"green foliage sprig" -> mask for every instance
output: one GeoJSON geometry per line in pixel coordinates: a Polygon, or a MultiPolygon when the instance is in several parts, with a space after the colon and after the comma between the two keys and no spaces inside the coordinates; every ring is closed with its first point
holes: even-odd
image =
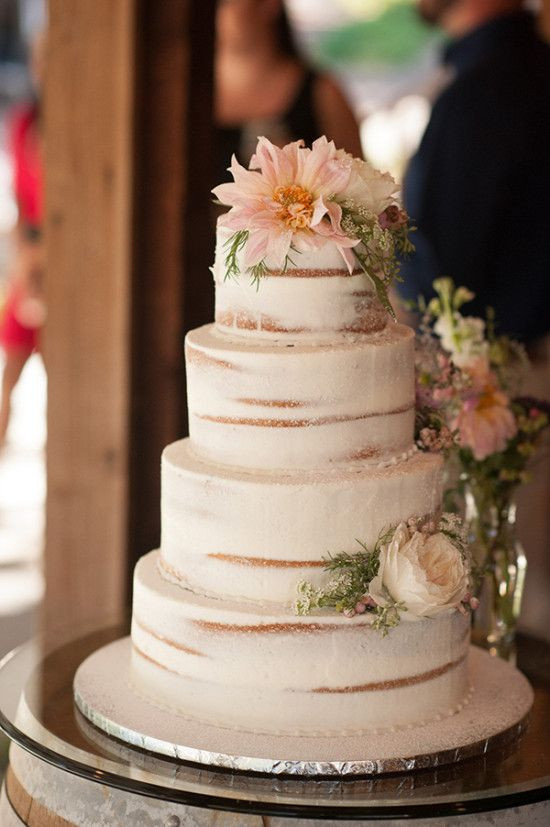
{"type": "Polygon", "coordinates": [[[328,557],[324,569],[334,575],[325,585],[318,587],[307,581],[299,581],[297,588],[298,596],[295,603],[296,614],[305,615],[316,609],[330,608],[342,613],[353,613],[358,603],[362,603],[366,600],[365,610],[375,615],[373,627],[384,635],[399,622],[399,611],[404,609],[403,605],[396,602],[388,595],[388,604],[383,607],[371,604],[368,598],[368,588],[371,581],[378,574],[380,548],[389,542],[395,532],[395,525],[381,532],[372,550],[368,548],[365,543],[356,540],[361,550],[355,553],[342,552],[328,557]]]}
{"type": "MultiPolygon", "coordinates": [[[[231,278],[237,279],[241,272],[238,259],[238,255],[248,242],[249,236],[249,230],[239,230],[232,234],[224,243],[224,248],[227,252],[224,260],[225,270],[224,281],[231,278]]],[[[251,267],[247,268],[247,272],[251,277],[251,282],[258,289],[260,284],[261,278],[273,271],[268,267],[264,258],[251,267]]],[[[281,272],[285,273],[291,263],[295,267],[295,263],[290,255],[286,255],[283,267],[281,272]]],[[[297,252],[295,247],[291,245],[291,250],[297,252]]]]}

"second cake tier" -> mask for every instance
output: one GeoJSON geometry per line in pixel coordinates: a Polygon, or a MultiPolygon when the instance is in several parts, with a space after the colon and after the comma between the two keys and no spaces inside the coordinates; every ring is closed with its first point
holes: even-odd
{"type": "Polygon", "coordinates": [[[392,325],[378,333],[321,345],[258,343],[233,339],[208,325],[188,333],[186,341],[186,361],[190,435],[196,452],[216,462],[251,468],[293,468],[325,467],[330,464],[346,465],[354,461],[376,462],[398,456],[412,448],[414,424],[414,333],[406,326],[392,325]]]}

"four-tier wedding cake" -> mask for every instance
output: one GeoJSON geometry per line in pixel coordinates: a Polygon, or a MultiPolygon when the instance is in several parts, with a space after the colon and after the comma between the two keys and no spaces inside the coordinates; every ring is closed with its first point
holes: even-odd
{"type": "Polygon", "coordinates": [[[137,692],[155,704],[206,723],[258,732],[318,735],[351,734],[417,724],[456,712],[468,697],[469,618],[467,611],[469,571],[467,553],[457,520],[441,513],[442,457],[415,448],[414,333],[391,319],[387,287],[397,268],[396,252],[407,248],[406,217],[398,205],[394,180],[320,139],[309,149],[296,142],[280,150],[261,138],[249,171],[232,162],[234,182],[215,189],[218,199],[232,208],[219,223],[214,275],[216,286],[216,322],[188,333],[185,346],[190,436],[167,447],[162,458],[161,547],[140,560],[135,571],[132,634],[132,684],[137,692]]]}

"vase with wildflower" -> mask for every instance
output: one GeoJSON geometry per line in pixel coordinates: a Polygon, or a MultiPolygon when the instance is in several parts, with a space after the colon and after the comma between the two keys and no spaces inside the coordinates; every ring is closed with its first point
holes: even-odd
{"type": "Polygon", "coordinates": [[[434,282],[436,296],[423,310],[417,357],[417,445],[424,450],[443,447],[448,453],[450,470],[446,496],[463,515],[469,531],[473,558],[472,571],[480,604],[474,619],[474,639],[490,648],[509,643],[513,639],[520,610],[526,569],[526,558],[515,529],[515,497],[518,487],[529,479],[529,463],[538,450],[543,432],[550,422],[550,404],[518,395],[522,375],[528,362],[522,346],[508,337],[496,335],[493,314],[489,311],[487,320],[462,315],[460,307],[474,297],[465,287],[456,289],[451,279],[443,278],[434,282]]]}

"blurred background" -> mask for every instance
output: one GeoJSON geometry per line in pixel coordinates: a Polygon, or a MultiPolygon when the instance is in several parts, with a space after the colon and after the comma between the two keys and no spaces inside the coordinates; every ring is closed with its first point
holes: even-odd
{"type": "MultiPolygon", "coordinates": [[[[305,61],[318,72],[327,73],[337,80],[357,119],[363,154],[375,164],[400,177],[419,141],[428,118],[431,100],[442,82],[438,55],[443,36],[420,20],[411,0],[289,0],[286,6],[295,41],[305,61]]],[[[40,345],[26,362],[12,395],[12,410],[0,461],[0,655],[29,637],[38,619],[38,608],[43,592],[43,560],[45,508],[46,376],[40,345]]],[[[16,234],[18,211],[14,190],[14,161],[10,135],[11,124],[20,109],[36,99],[38,92],[30,67],[33,45],[47,29],[48,13],[46,0],[0,0],[0,306],[7,303],[11,275],[16,264],[16,234]]],[[[61,24],[68,25],[72,3],[56,3],[55,12],[67,18],[61,24]]],[[[0,360],[5,361],[5,351],[0,352],[0,360]]],[[[55,95],[55,88],[49,88],[49,95],[55,95]]]]}
{"type": "MultiPolygon", "coordinates": [[[[244,25],[266,27],[249,0],[241,22],[227,18],[216,34],[219,8],[229,9],[232,0],[202,3],[129,0],[0,0],[0,308],[10,308],[14,278],[23,269],[30,288],[22,319],[31,335],[6,387],[7,351],[0,350],[0,369],[12,408],[0,455],[0,656],[29,637],[39,624],[46,628],[123,615],[129,604],[131,572],[136,559],[159,542],[159,458],[163,445],[186,434],[183,338],[187,329],[211,320],[213,310],[209,271],[215,245],[209,190],[219,180],[217,159],[228,161],[234,134],[230,76],[219,78],[219,65],[236,43],[244,25]],[[22,187],[30,216],[22,232],[17,186],[22,187]],[[23,151],[23,179],[14,181],[23,151]]],[[[319,123],[332,119],[335,131],[348,125],[349,146],[380,167],[401,180],[429,119],[432,103],[449,79],[440,57],[446,39],[441,29],[423,23],[412,0],[287,0],[285,7],[298,58],[304,66],[304,96],[309,77],[326,79],[310,93],[325,100],[317,113],[319,123]]],[[[545,25],[549,4],[529,3],[545,25]]],[[[252,134],[274,125],[261,116],[253,121],[252,134]]],[[[548,628],[531,616],[530,630],[548,636],[548,628]]],[[[296,104],[292,116],[299,123],[304,111],[296,104]]],[[[247,135],[241,129],[238,139],[242,150],[247,135]]]]}

